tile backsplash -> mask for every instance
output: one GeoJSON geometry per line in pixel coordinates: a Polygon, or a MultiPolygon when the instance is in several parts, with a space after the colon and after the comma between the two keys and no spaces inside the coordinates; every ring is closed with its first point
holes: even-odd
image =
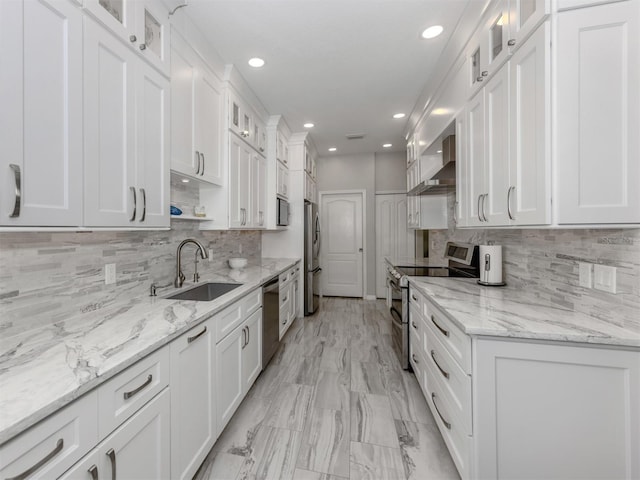
{"type": "MultiPolygon", "coordinates": [[[[444,251],[445,243],[450,240],[479,244],[491,243],[503,246],[504,278],[508,284],[520,290],[524,296],[531,300],[540,299],[560,307],[568,307],[580,312],[622,325],[637,325],[640,330],[640,229],[490,229],[457,229],[450,223],[448,230],[430,230],[430,257],[437,259],[444,251]],[[594,289],[579,287],[579,261],[617,267],[617,293],[613,294],[594,289]]],[[[453,218],[453,198],[449,196],[450,213],[449,218],[453,218]]]]}
{"type": "MultiPolygon", "coordinates": [[[[165,231],[38,233],[0,233],[0,334],[5,337],[57,323],[78,314],[110,307],[114,301],[148,294],[150,284],[166,285],[173,282],[175,276],[176,252],[178,244],[186,238],[194,238],[213,250],[212,260],[200,260],[199,270],[226,268],[226,259],[236,256],[246,257],[251,262],[259,261],[261,254],[261,231],[200,231],[196,222],[172,219],[171,230],[165,231]],[[104,285],[104,266],[109,263],[116,263],[117,284],[104,285]]],[[[188,281],[193,275],[195,248],[187,245],[182,252],[183,271],[188,281]]]]}

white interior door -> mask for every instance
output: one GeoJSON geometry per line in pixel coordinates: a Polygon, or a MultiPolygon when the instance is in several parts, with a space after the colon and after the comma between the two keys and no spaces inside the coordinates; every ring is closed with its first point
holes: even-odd
{"type": "Polygon", "coordinates": [[[323,295],[330,296],[355,297],[363,297],[363,258],[364,254],[363,241],[363,193],[322,194],[321,204],[322,243],[321,254],[323,295]]]}

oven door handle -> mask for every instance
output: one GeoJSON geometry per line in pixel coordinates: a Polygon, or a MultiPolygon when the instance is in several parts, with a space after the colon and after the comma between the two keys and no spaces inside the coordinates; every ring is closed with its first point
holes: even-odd
{"type": "Polygon", "coordinates": [[[401,326],[402,326],[403,321],[402,320],[402,315],[397,310],[395,307],[391,307],[390,310],[391,315],[394,322],[395,323],[401,326]]]}

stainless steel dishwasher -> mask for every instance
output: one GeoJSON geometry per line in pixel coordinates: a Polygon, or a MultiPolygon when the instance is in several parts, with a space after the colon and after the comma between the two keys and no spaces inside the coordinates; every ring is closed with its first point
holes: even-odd
{"type": "Polygon", "coordinates": [[[262,364],[264,370],[271,359],[278,348],[280,343],[279,338],[279,278],[276,277],[263,285],[263,333],[262,364]]]}

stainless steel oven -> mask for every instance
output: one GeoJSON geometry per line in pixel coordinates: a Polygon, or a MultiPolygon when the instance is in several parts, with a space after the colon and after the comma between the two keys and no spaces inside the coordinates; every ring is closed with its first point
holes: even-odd
{"type": "Polygon", "coordinates": [[[403,369],[409,369],[409,359],[408,318],[408,287],[401,275],[390,265],[387,269],[387,304],[390,314],[392,326],[392,343],[401,365],[403,369]]]}

